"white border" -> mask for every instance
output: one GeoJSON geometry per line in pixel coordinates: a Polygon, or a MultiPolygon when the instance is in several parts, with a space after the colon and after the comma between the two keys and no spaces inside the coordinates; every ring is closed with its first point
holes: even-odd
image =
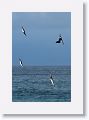
{"type": "Polygon", "coordinates": [[[8,0],[0,0],[0,108],[1,110],[0,111],[5,114],[83,114],[83,1],[81,0],[12,0],[14,1],[8,0]],[[12,102],[12,12],[23,12],[21,11],[26,12],[71,12],[71,102],[12,102]]]}

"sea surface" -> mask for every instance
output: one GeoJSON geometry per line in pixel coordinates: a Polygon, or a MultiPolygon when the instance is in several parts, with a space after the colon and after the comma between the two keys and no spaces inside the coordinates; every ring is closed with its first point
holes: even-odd
{"type": "Polygon", "coordinates": [[[22,67],[18,66],[13,66],[12,69],[12,101],[15,102],[71,102],[71,66],[26,66],[22,67]],[[50,80],[50,74],[52,74],[54,85],[54,87],[52,84],[50,80]]]}

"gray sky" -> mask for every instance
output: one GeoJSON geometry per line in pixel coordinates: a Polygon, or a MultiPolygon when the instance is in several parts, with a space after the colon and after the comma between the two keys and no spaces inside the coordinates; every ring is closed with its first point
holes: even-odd
{"type": "Polygon", "coordinates": [[[30,12],[13,12],[12,15],[12,40],[13,38],[12,45],[12,50],[13,60],[12,58],[13,65],[19,65],[18,58],[21,58],[23,62],[24,65],[70,65],[71,63],[71,13],[67,12],[30,12]],[[60,44],[56,44],[56,40],[57,41],[60,34],[62,35],[64,41],[64,45],[60,44]],[[27,37],[25,37],[23,33],[21,31],[21,26],[23,26],[24,27],[26,31],[27,37]]]}

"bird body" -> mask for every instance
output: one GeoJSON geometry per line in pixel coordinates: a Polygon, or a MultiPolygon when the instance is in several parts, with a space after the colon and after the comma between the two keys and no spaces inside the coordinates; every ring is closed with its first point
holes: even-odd
{"type": "Polygon", "coordinates": [[[64,44],[63,40],[61,36],[60,34],[59,39],[60,40],[56,41],[56,43],[60,43],[64,44]]]}
{"type": "Polygon", "coordinates": [[[19,62],[21,67],[23,67],[23,64],[21,59],[19,57],[19,62]]]}
{"type": "Polygon", "coordinates": [[[54,86],[53,78],[51,74],[50,76],[50,80],[53,86],[54,86]]]}
{"type": "Polygon", "coordinates": [[[23,26],[22,27],[22,33],[26,36],[27,36],[25,30],[23,26]]]}

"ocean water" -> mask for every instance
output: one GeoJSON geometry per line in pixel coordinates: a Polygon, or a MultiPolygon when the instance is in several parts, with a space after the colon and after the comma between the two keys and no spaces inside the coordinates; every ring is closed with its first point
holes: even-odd
{"type": "Polygon", "coordinates": [[[71,102],[71,66],[25,66],[22,68],[19,66],[13,66],[12,69],[12,101],[15,102],[71,102]],[[52,84],[50,80],[50,74],[52,74],[53,79],[54,83],[54,87],[52,84]]]}

